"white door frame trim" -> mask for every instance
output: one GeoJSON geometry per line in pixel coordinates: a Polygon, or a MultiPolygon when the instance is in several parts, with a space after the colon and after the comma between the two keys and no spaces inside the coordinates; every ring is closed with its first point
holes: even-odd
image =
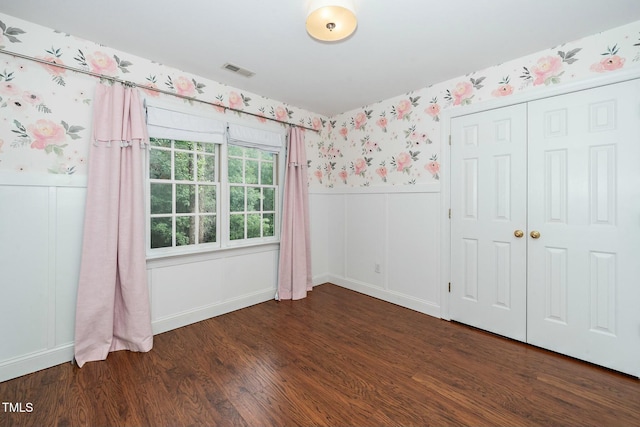
{"type": "Polygon", "coordinates": [[[504,98],[486,101],[457,108],[451,108],[444,111],[441,118],[441,162],[442,166],[440,178],[441,191],[440,196],[440,268],[441,274],[440,311],[442,319],[450,320],[449,303],[449,285],[451,278],[451,234],[449,214],[451,189],[449,136],[451,131],[451,119],[461,116],[522,103],[528,102],[578,91],[640,78],[640,66],[592,78],[554,86],[549,86],[536,90],[531,90],[504,98]]]}

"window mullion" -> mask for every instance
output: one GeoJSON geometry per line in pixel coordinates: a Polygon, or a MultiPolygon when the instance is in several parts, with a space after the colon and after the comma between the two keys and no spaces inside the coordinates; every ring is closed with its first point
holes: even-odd
{"type": "Polygon", "coordinates": [[[244,188],[244,204],[243,223],[244,227],[243,232],[243,236],[245,240],[248,238],[248,215],[247,208],[248,200],[247,181],[246,177],[247,171],[247,161],[246,154],[247,156],[246,148],[243,148],[243,155],[242,159],[243,169],[242,167],[243,173],[243,178],[242,180],[244,188]]]}
{"type": "Polygon", "coordinates": [[[194,192],[195,204],[193,208],[194,218],[194,237],[195,245],[200,244],[200,236],[199,227],[200,223],[199,216],[200,208],[199,210],[200,196],[198,174],[198,169],[199,165],[198,160],[198,153],[197,149],[198,143],[194,142],[192,155],[193,157],[193,173],[192,177],[194,184],[194,192]]]}
{"type": "MultiPolygon", "coordinates": [[[[248,204],[248,187],[246,184],[246,179],[245,177],[244,193],[244,239],[248,239],[248,219],[249,215],[248,204]]],[[[245,175],[246,177],[246,167],[245,169],[245,175]]]]}
{"type": "Polygon", "coordinates": [[[177,245],[176,237],[177,233],[176,200],[176,183],[174,180],[171,185],[172,185],[172,216],[171,214],[172,222],[172,247],[176,247],[177,245]]]}
{"type": "Polygon", "coordinates": [[[230,235],[229,231],[230,227],[230,185],[228,177],[228,144],[222,144],[217,151],[218,155],[218,165],[220,188],[219,187],[220,193],[217,200],[222,203],[217,203],[218,221],[218,229],[220,233],[220,239],[222,247],[228,247],[230,240],[230,235]]]}
{"type": "Polygon", "coordinates": [[[171,174],[172,196],[172,214],[171,218],[172,226],[172,237],[171,235],[172,242],[172,246],[174,249],[177,245],[176,238],[177,233],[176,214],[176,201],[175,162],[175,157],[176,153],[175,148],[175,141],[171,139],[171,174]]]}
{"type": "Polygon", "coordinates": [[[146,183],[145,206],[145,215],[146,219],[145,232],[145,237],[146,245],[145,243],[146,253],[151,247],[151,188],[150,169],[150,165],[152,154],[153,147],[149,143],[147,152],[146,150],[145,173],[146,183]]]}
{"type": "Polygon", "coordinates": [[[263,162],[262,155],[260,152],[260,157],[258,161],[258,178],[259,194],[261,218],[261,225],[260,229],[261,233],[261,237],[263,235],[262,224],[262,217],[264,209],[263,203],[264,201],[264,192],[262,182],[262,166],[263,162]]]}

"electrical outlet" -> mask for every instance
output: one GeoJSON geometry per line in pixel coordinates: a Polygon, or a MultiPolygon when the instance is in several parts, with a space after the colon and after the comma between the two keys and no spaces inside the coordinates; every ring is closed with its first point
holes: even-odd
{"type": "Polygon", "coordinates": [[[375,273],[380,273],[381,269],[380,271],[380,263],[377,263],[377,261],[374,265],[374,269],[375,273]]]}

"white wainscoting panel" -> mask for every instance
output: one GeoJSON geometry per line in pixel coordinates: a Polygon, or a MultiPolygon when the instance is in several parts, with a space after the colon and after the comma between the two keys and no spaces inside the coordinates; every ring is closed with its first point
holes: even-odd
{"type": "Polygon", "coordinates": [[[151,283],[152,320],[154,322],[215,303],[223,300],[221,279],[223,268],[221,259],[188,263],[173,266],[154,268],[149,271],[151,283]]]}
{"type": "MultiPolygon", "coordinates": [[[[335,195],[326,195],[324,201],[327,207],[327,230],[324,230],[328,237],[327,245],[323,250],[328,251],[328,264],[329,268],[326,274],[336,275],[342,277],[346,277],[346,266],[345,262],[346,258],[346,223],[345,219],[346,215],[346,195],[340,194],[335,195]]],[[[316,250],[312,247],[312,253],[316,250]]]]}
{"type": "Polygon", "coordinates": [[[385,195],[377,194],[348,194],[346,201],[346,252],[345,256],[346,272],[345,278],[380,288],[384,287],[384,277],[382,272],[387,266],[383,265],[385,234],[386,234],[385,195]],[[380,272],[374,271],[377,263],[380,267],[380,272]]]}
{"type": "Polygon", "coordinates": [[[345,273],[345,194],[333,194],[326,192],[319,193],[309,192],[310,206],[312,269],[313,286],[330,281],[330,274],[344,277],[345,273]]]}
{"type": "Polygon", "coordinates": [[[0,186],[0,280],[1,284],[0,313],[0,362],[23,355],[45,350],[48,346],[48,337],[49,289],[48,285],[49,267],[49,189],[36,187],[0,186]]]}
{"type": "Polygon", "coordinates": [[[82,248],[83,227],[86,195],[86,188],[57,188],[55,256],[56,261],[55,284],[56,305],[55,306],[56,346],[64,344],[73,344],[74,338],[76,298],[82,248]]]}
{"type": "Polygon", "coordinates": [[[275,297],[277,270],[278,253],[277,249],[238,256],[224,257],[224,270],[222,278],[222,300],[226,301],[239,298],[245,295],[250,295],[263,292],[271,292],[270,299],[275,297]]]}
{"type": "Polygon", "coordinates": [[[232,250],[186,257],[182,260],[155,260],[148,263],[153,330],[155,334],[161,333],[275,298],[277,278],[278,245],[271,244],[260,247],[237,248],[232,250]]]}
{"type": "Polygon", "coordinates": [[[319,277],[338,285],[387,301],[437,317],[441,317],[440,306],[440,199],[439,186],[406,186],[402,188],[387,187],[341,190],[321,190],[310,194],[314,211],[312,215],[312,226],[315,235],[325,233],[329,239],[312,239],[312,252],[323,252],[315,257],[328,256],[327,271],[314,270],[314,278],[319,277]],[[326,220],[313,221],[322,211],[326,212],[326,220]]]}
{"type": "Polygon", "coordinates": [[[388,195],[388,241],[386,246],[388,269],[387,281],[389,290],[395,292],[417,298],[422,301],[427,301],[436,307],[440,305],[439,276],[439,193],[416,193],[406,194],[400,193],[388,195]]]}
{"type": "Polygon", "coordinates": [[[73,347],[77,282],[80,260],[83,217],[86,191],[83,186],[84,180],[71,177],[64,180],[47,177],[32,177],[22,182],[12,176],[4,175],[0,186],[0,300],[0,324],[12,326],[0,329],[0,382],[71,360],[73,356],[73,347]]]}
{"type": "Polygon", "coordinates": [[[326,275],[329,270],[329,253],[328,249],[329,241],[328,227],[329,207],[330,196],[324,195],[310,195],[309,199],[310,221],[311,226],[310,231],[312,246],[311,256],[312,270],[312,280],[314,285],[320,284],[327,281],[326,275]]]}

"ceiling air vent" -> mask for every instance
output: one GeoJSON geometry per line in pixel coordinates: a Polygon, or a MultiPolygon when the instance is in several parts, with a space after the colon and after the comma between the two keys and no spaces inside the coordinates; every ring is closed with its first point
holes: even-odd
{"type": "Polygon", "coordinates": [[[253,72],[230,63],[225,63],[222,67],[222,68],[243,76],[248,77],[252,77],[255,73],[253,72]]]}

